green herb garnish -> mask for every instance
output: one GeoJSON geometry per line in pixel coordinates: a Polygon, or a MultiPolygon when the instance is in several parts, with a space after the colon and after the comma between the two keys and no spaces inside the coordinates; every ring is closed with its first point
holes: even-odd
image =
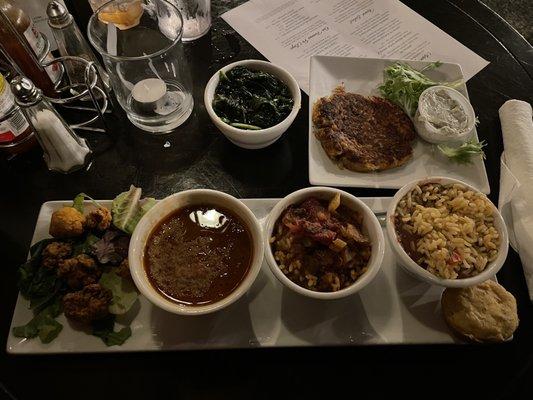
{"type": "Polygon", "coordinates": [[[438,61],[427,65],[422,70],[417,70],[409,65],[401,63],[396,63],[388,67],[384,71],[384,83],[378,88],[383,96],[389,100],[402,107],[407,114],[412,117],[417,110],[419,97],[424,90],[430,87],[438,85],[445,85],[451,87],[456,87],[463,82],[460,80],[453,82],[440,82],[434,81],[427,77],[424,72],[438,68],[442,63],[438,61]]]}
{"type": "Polygon", "coordinates": [[[115,320],[115,315],[112,314],[107,317],[101,320],[97,321],[93,323],[93,327],[92,334],[102,339],[103,342],[108,346],[118,345],[122,345],[131,335],[131,329],[128,325],[117,331],[114,330],[115,320]]]}
{"type": "Polygon", "coordinates": [[[55,292],[59,282],[59,280],[55,271],[40,266],[42,250],[55,239],[45,239],[33,245],[30,249],[30,259],[20,266],[18,272],[18,283],[21,294],[28,299],[34,304],[41,303],[42,299],[55,292]]]}
{"type": "Polygon", "coordinates": [[[484,160],[485,154],[482,148],[486,146],[485,141],[478,142],[475,138],[469,141],[464,143],[458,147],[452,147],[442,144],[437,146],[440,151],[451,160],[460,164],[468,164],[472,162],[472,157],[479,155],[481,155],[484,160]]]}
{"type": "Polygon", "coordinates": [[[225,73],[221,71],[219,81],[212,104],[214,111],[225,123],[241,129],[255,130],[269,128],[283,121],[291,112],[294,102],[288,87],[273,75],[266,72],[253,70],[238,65],[225,73]]]}
{"type": "Polygon", "coordinates": [[[94,246],[100,239],[99,237],[91,233],[89,233],[85,238],[85,240],[81,242],[75,243],[73,246],[73,256],[76,256],[81,254],[85,254],[92,255],[94,252],[94,246]]]}
{"type": "Polygon", "coordinates": [[[34,316],[27,324],[13,328],[12,332],[15,337],[34,338],[38,335],[43,344],[49,343],[58,336],[64,326],[54,319],[61,313],[61,305],[60,296],[56,296],[53,301],[34,316]]]}
{"type": "Polygon", "coordinates": [[[97,207],[102,207],[98,202],[88,195],[84,193],[80,193],[74,198],[72,207],[79,211],[81,213],[85,212],[84,211],[84,200],[89,200],[97,207]]]}

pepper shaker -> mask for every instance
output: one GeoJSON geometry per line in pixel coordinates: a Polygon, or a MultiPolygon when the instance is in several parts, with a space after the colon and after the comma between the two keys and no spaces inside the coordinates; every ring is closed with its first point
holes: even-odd
{"type": "Polygon", "coordinates": [[[83,167],[89,162],[91,151],[87,144],[85,139],[78,137],[58,113],[47,99],[43,96],[41,91],[27,78],[19,76],[11,82],[11,88],[17,104],[33,127],[36,137],[44,152],[44,159],[49,169],[64,173],[70,173],[83,167]]]}
{"type": "MultiPolygon", "coordinates": [[[[104,90],[108,91],[110,87],[108,76],[104,69],[99,62],[82,34],[73,17],[63,5],[57,1],[51,1],[47,7],[48,24],[50,27],[58,46],[58,50],[61,56],[76,56],[93,62],[98,71],[105,86],[104,90]]],[[[65,62],[66,70],[72,84],[77,83],[84,82],[85,67],[81,64],[70,62],[65,62]]]]}

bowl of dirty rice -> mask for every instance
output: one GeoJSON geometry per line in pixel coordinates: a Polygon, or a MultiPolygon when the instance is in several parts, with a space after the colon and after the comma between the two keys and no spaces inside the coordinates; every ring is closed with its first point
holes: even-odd
{"type": "Polygon", "coordinates": [[[394,197],[387,212],[387,234],[401,266],[414,276],[428,283],[448,287],[467,287],[476,285],[494,276],[502,266],[507,256],[508,248],[508,234],[503,218],[495,206],[485,195],[466,183],[455,179],[442,177],[428,177],[428,178],[411,182],[399,190],[394,197]]]}
{"type": "Polygon", "coordinates": [[[272,272],[280,282],[290,289],[304,296],[324,300],[332,300],[352,295],[365,287],[374,279],[380,268],[384,253],[384,235],[376,217],[367,205],[351,194],[334,188],[318,187],[310,187],[293,192],[280,201],[271,211],[265,222],[265,258],[272,272]]]}

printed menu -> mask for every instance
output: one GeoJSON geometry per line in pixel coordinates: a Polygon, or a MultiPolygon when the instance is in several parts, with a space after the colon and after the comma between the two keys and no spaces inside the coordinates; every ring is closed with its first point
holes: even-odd
{"type": "Polygon", "coordinates": [[[465,79],[469,79],[489,63],[421,16],[397,0],[251,0],[221,15],[232,27],[271,61],[289,70],[295,77],[303,91],[308,92],[309,58],[314,55],[322,55],[419,60],[437,60],[461,64],[465,79]]]}

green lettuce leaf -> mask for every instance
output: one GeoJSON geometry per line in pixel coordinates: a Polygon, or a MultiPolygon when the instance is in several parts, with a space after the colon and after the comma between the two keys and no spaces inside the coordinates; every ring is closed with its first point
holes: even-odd
{"type": "Polygon", "coordinates": [[[40,266],[42,250],[55,239],[45,239],[33,245],[30,249],[30,259],[20,266],[18,272],[18,286],[23,296],[33,302],[38,302],[51,293],[55,293],[60,283],[55,271],[40,266]]]}
{"type": "Polygon", "coordinates": [[[79,212],[83,214],[84,210],[84,200],[89,200],[97,207],[102,207],[100,203],[99,203],[90,196],[84,193],[80,193],[74,198],[72,207],[79,211],[79,212]]]}
{"type": "Polygon", "coordinates": [[[59,335],[63,327],[62,324],[54,319],[61,313],[61,301],[60,296],[56,296],[53,302],[44,308],[33,317],[27,324],[13,328],[12,332],[15,337],[32,338],[39,336],[39,337],[43,343],[49,343],[59,335]]]}
{"type": "Polygon", "coordinates": [[[76,256],[82,254],[86,254],[91,255],[94,251],[94,246],[100,239],[99,237],[91,233],[89,233],[86,237],[84,241],[76,243],[73,247],[73,255],[76,256]]]}
{"type": "Polygon", "coordinates": [[[110,315],[110,316],[101,320],[97,321],[93,323],[93,329],[92,334],[102,339],[103,342],[108,346],[118,345],[122,345],[131,335],[131,328],[128,326],[124,327],[118,331],[114,331],[115,319],[115,315],[110,315]]]}
{"type": "Polygon", "coordinates": [[[99,282],[102,286],[110,290],[113,296],[111,304],[109,307],[109,313],[117,315],[126,313],[132,306],[138,297],[138,293],[135,286],[131,280],[123,278],[118,275],[113,271],[103,273],[99,282]]]}
{"type": "Polygon", "coordinates": [[[141,199],[142,190],[132,185],[129,191],[121,193],[113,200],[112,207],[113,224],[119,229],[131,235],[140,219],[156,202],[156,200],[152,198],[141,199]]]}
{"type": "Polygon", "coordinates": [[[79,212],[83,214],[84,210],[84,203],[85,195],[82,193],[80,193],[74,198],[72,207],[79,211],[79,212]]]}

